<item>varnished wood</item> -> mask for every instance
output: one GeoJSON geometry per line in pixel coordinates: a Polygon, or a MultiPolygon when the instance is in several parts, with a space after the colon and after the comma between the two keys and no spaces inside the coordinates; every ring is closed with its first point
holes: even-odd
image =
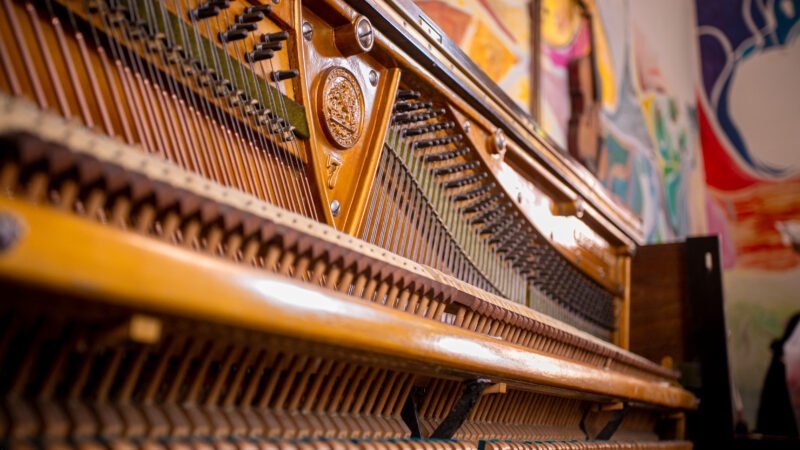
{"type": "Polygon", "coordinates": [[[0,302],[0,444],[127,448],[219,448],[425,450],[473,449],[481,439],[513,439],[508,448],[541,448],[533,439],[556,440],[546,448],[686,448],[682,441],[658,442],[660,429],[681,440],[680,413],[696,406],[696,398],[676,385],[677,373],[623,350],[628,345],[630,256],[639,238],[634,220],[594,189],[592,178],[538,135],[530,118],[519,116],[454,55],[434,25],[426,30],[402,3],[319,0],[203,2],[180,0],[122,3],[56,0],[49,4],[3,0],[0,26],[0,219],[4,220],[0,281],[10,294],[0,302]],[[416,400],[424,439],[462,403],[465,383],[487,377],[495,384],[481,396],[452,441],[408,441],[407,405],[416,400]],[[622,402],[630,402],[631,412],[616,436],[625,444],[570,443],[597,434],[622,402]],[[438,77],[442,70],[455,74],[455,81],[438,77]]]}

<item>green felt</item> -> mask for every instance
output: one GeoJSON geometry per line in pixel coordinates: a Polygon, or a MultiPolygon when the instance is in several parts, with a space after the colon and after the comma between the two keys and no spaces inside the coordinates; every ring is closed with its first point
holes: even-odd
{"type": "MultiPolygon", "coordinates": [[[[179,20],[189,20],[180,18],[170,11],[166,11],[173,31],[171,35],[177,43],[193,55],[202,55],[206,61],[213,61],[215,56],[220,63],[220,75],[229,80],[238,88],[246,92],[257,92],[257,83],[263,96],[270,96],[264,99],[265,107],[273,104],[282,111],[281,99],[285,106],[287,117],[283,117],[295,128],[295,133],[298,138],[305,139],[309,138],[309,130],[304,107],[280,92],[260,77],[242,76],[250,71],[249,67],[230,57],[230,68],[226,61],[228,56],[224,50],[220,48],[200,33],[196,31],[190,23],[185,28],[188,42],[184,42],[184,35],[177,31],[181,25],[179,20]]],[[[129,5],[134,3],[141,17],[147,16],[144,0],[130,0],[129,5]]],[[[157,7],[150,10],[157,16],[156,23],[160,28],[164,22],[161,8],[157,7]]],[[[269,70],[269,66],[265,69],[269,70]]]]}

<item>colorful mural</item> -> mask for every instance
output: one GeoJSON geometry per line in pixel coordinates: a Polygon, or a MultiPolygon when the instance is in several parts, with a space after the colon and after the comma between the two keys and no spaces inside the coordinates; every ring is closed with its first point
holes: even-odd
{"type": "Polygon", "coordinates": [[[693,4],[688,1],[665,2],[656,0],[606,0],[601,2],[589,1],[584,2],[591,15],[598,83],[601,92],[603,133],[599,164],[596,175],[613,195],[642,218],[647,242],[660,242],[673,240],[704,231],[706,224],[701,195],[695,197],[688,192],[703,193],[704,187],[696,118],[696,109],[691,68],[696,64],[693,41],[693,4]]]}
{"type": "Polygon", "coordinates": [[[800,0],[730,0],[722,3],[697,0],[697,31],[701,64],[698,83],[698,115],[708,189],[707,210],[710,232],[721,235],[725,269],[724,280],[734,381],[741,395],[749,425],[754,425],[761,387],[769,362],[769,345],[784,329],[786,319],[800,308],[800,256],[780,229],[788,230],[800,223],[800,129],[800,25],[800,0]]]}
{"type": "Polygon", "coordinates": [[[540,32],[541,37],[539,87],[539,124],[546,131],[550,138],[562,148],[567,148],[567,136],[571,105],[568,71],[570,62],[590,53],[592,45],[589,22],[584,15],[582,9],[576,0],[542,0],[540,16],[541,23],[540,32]]]}
{"type": "MultiPolygon", "coordinates": [[[[782,332],[786,318],[800,308],[800,245],[791,241],[787,231],[800,228],[800,62],[800,0],[673,0],[582,0],[589,22],[574,0],[542,0],[540,99],[541,125],[563,147],[569,111],[567,63],[591,50],[595,59],[596,79],[601,101],[602,145],[595,175],[615,198],[642,217],[647,241],[660,242],[708,232],[721,235],[727,320],[731,333],[730,349],[733,376],[751,426],[754,422],[761,385],[769,360],[769,343],[782,332]]],[[[528,105],[530,25],[527,2],[508,0],[439,0],[419,3],[449,35],[523,106],[528,105]]]]}
{"type": "MultiPolygon", "coordinates": [[[[541,125],[556,143],[565,147],[570,102],[567,74],[568,62],[592,49],[596,63],[597,82],[602,102],[602,144],[596,175],[617,200],[642,217],[647,240],[651,242],[670,240],[705,231],[705,210],[702,200],[692,202],[688,192],[703,192],[702,163],[698,149],[698,137],[692,67],[696,64],[692,0],[665,2],[658,0],[586,0],[582,2],[592,21],[587,20],[575,0],[541,0],[541,27],[539,111],[541,125]]],[[[530,99],[530,5],[524,0],[425,0],[417,3],[446,33],[521,105],[527,109],[530,99]]]]}
{"type": "Polygon", "coordinates": [[[530,34],[531,26],[529,2],[525,0],[423,0],[416,2],[418,6],[467,54],[501,87],[524,108],[528,109],[530,102],[530,34]]]}

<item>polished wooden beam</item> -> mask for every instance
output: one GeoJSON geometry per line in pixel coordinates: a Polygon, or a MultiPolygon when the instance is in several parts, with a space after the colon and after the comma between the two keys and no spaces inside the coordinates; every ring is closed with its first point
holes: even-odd
{"type": "Polygon", "coordinates": [[[61,292],[139,310],[175,315],[262,331],[279,336],[419,363],[437,370],[465,373],[567,390],[585,394],[678,408],[694,408],[698,402],[689,392],[667,383],[653,382],[542,354],[488,337],[379,306],[354,300],[321,288],[299,285],[284,277],[230,263],[42,207],[3,197],[0,201],[0,214],[17,228],[16,237],[0,253],[0,277],[18,282],[45,286],[61,292]]]}

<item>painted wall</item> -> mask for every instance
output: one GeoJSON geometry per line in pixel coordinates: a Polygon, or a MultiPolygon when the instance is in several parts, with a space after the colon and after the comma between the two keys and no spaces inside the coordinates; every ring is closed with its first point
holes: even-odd
{"type": "Polygon", "coordinates": [[[761,386],[770,360],[769,343],[782,334],[785,323],[791,313],[800,310],[800,258],[778,230],[794,221],[800,226],[800,0],[735,0],[717,1],[697,0],[697,32],[701,64],[698,86],[698,113],[708,189],[707,212],[710,232],[720,234],[723,244],[724,282],[733,376],[740,393],[749,424],[754,427],[761,386]]]}
{"type": "Polygon", "coordinates": [[[436,24],[500,86],[526,110],[530,104],[530,39],[531,24],[528,0],[418,0],[417,4],[436,24]]]}
{"type": "MultiPolygon", "coordinates": [[[[589,25],[574,11],[574,0],[541,0],[549,15],[544,14],[542,58],[541,123],[556,141],[564,144],[569,97],[566,82],[566,59],[587,51],[586,39],[590,32],[602,102],[602,144],[596,176],[616,198],[642,217],[648,242],[661,242],[707,232],[720,234],[723,249],[725,295],[733,376],[750,426],[754,426],[761,386],[770,358],[769,343],[780,335],[790,314],[800,309],[800,258],[780,229],[800,228],[800,0],[584,0],[593,18],[589,25]]],[[[530,24],[528,6],[523,0],[430,0],[419,3],[493,78],[524,106],[529,104],[530,24]]]]}
{"type": "Polygon", "coordinates": [[[642,217],[647,242],[665,242],[704,232],[706,226],[702,200],[704,188],[702,163],[697,128],[693,70],[697,63],[694,41],[694,6],[691,0],[604,0],[585,2],[593,17],[594,49],[602,101],[602,146],[596,175],[617,199],[642,217]]]}
{"type": "MultiPolygon", "coordinates": [[[[693,69],[696,65],[694,34],[694,6],[692,0],[589,0],[584,2],[593,19],[591,25],[577,12],[574,0],[542,0],[542,33],[540,89],[540,123],[557,143],[565,146],[569,104],[567,65],[569,59],[586,53],[590,47],[594,49],[602,103],[602,143],[595,175],[618,201],[642,217],[647,241],[654,242],[672,240],[705,230],[704,196],[691,197],[688,192],[703,192],[702,161],[699,151],[693,69]]],[[[516,100],[526,109],[530,103],[530,7],[526,0],[425,0],[417,3],[449,36],[516,100]]]]}

